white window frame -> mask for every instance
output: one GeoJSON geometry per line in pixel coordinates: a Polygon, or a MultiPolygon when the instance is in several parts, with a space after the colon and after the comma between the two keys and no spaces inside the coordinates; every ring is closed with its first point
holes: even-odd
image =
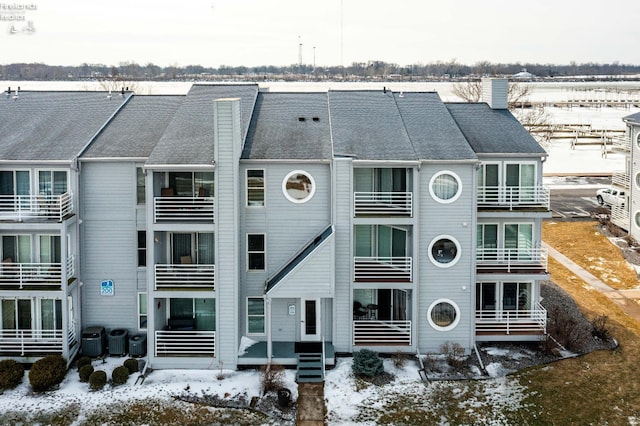
{"type": "Polygon", "coordinates": [[[266,256],[267,238],[265,233],[246,233],[246,270],[249,272],[265,272],[267,263],[266,260],[266,256]],[[263,239],[263,251],[251,251],[249,248],[249,235],[262,235],[263,239]],[[249,258],[250,253],[262,253],[263,257],[263,261],[264,267],[263,269],[251,269],[250,266],[249,258]]]}
{"type": "Polygon", "coordinates": [[[429,185],[429,192],[432,198],[439,203],[444,204],[449,204],[455,202],[459,198],[462,193],[462,182],[459,176],[454,172],[450,170],[442,170],[433,175],[430,180],[429,185]],[[457,191],[451,198],[445,199],[441,198],[437,196],[433,187],[434,184],[439,177],[444,175],[448,175],[454,178],[457,184],[457,191]]]}
{"type": "Polygon", "coordinates": [[[455,302],[450,299],[440,298],[431,303],[428,309],[427,314],[427,318],[428,322],[435,330],[440,331],[449,331],[455,328],[459,323],[461,318],[461,314],[459,306],[455,302]],[[431,315],[434,308],[441,303],[448,303],[454,308],[455,312],[455,317],[452,323],[445,327],[437,325],[432,319],[431,315]]]}
{"type": "Polygon", "coordinates": [[[298,204],[302,204],[307,202],[311,200],[315,193],[316,189],[316,185],[315,180],[312,175],[308,172],[304,170],[293,170],[287,174],[284,178],[282,182],[282,192],[286,199],[293,203],[298,204]],[[311,184],[311,188],[309,194],[305,198],[299,199],[292,197],[288,192],[286,186],[289,179],[296,174],[302,174],[306,176],[309,180],[311,184]]]}
{"type": "Polygon", "coordinates": [[[148,323],[149,317],[148,312],[149,308],[148,307],[148,293],[146,292],[138,292],[137,295],[137,328],[140,330],[147,330],[148,328],[148,323]],[[144,315],[141,311],[141,307],[143,306],[140,299],[143,294],[147,298],[145,306],[146,313],[144,315]],[[147,327],[141,327],[141,321],[142,317],[146,317],[146,319],[147,327]]]}
{"type": "Polygon", "coordinates": [[[262,336],[266,334],[266,305],[264,297],[247,297],[246,302],[246,334],[249,336],[262,336]],[[263,315],[249,315],[249,300],[261,300],[263,308],[263,315]],[[262,332],[251,332],[249,328],[249,317],[262,317],[263,321],[263,328],[262,332]]]}
{"type": "MultiPolygon", "coordinates": [[[[245,171],[245,204],[247,208],[266,208],[266,174],[265,169],[261,168],[247,168],[245,171]],[[249,181],[250,177],[248,175],[250,171],[262,171],[262,190],[263,200],[261,205],[254,205],[250,204],[249,195],[249,181]]],[[[252,187],[252,189],[260,189],[260,187],[252,187]]]]}
{"type": "MultiPolygon", "coordinates": [[[[53,196],[53,189],[54,181],[53,172],[66,172],[66,192],[69,193],[71,192],[70,179],[71,178],[69,170],[64,168],[35,168],[33,177],[34,181],[34,188],[33,193],[39,195],[48,195],[53,196]],[[50,194],[40,194],[40,172],[49,172],[51,175],[51,185],[52,185],[50,194]]],[[[60,194],[56,195],[59,196],[60,194]]]]}
{"type": "Polygon", "coordinates": [[[455,265],[460,260],[461,256],[461,246],[457,239],[450,235],[442,234],[433,238],[428,247],[427,254],[432,263],[438,267],[443,268],[449,268],[455,265]],[[434,245],[439,241],[445,239],[447,239],[453,242],[456,247],[456,255],[453,260],[447,263],[442,263],[438,261],[433,257],[432,250],[434,245]]]}

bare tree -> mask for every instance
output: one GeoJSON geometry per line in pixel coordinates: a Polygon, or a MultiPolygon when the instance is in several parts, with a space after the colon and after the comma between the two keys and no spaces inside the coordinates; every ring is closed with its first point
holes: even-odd
{"type": "Polygon", "coordinates": [[[470,79],[466,81],[454,83],[453,87],[453,91],[455,95],[462,99],[466,102],[478,102],[481,100],[482,92],[482,85],[480,80],[472,80],[470,79]]]}
{"type": "Polygon", "coordinates": [[[138,83],[136,82],[128,81],[123,78],[116,76],[114,77],[102,79],[98,81],[99,86],[105,91],[112,92],[119,92],[123,90],[127,91],[131,91],[135,92],[138,88],[138,83]]]}

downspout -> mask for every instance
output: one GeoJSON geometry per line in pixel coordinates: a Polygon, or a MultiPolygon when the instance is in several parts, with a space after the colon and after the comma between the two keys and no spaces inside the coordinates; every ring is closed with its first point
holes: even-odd
{"type": "Polygon", "coordinates": [[[268,363],[270,366],[273,354],[272,347],[272,333],[271,302],[271,298],[267,296],[265,302],[266,302],[267,330],[267,357],[268,363]]]}
{"type": "Polygon", "coordinates": [[[473,347],[477,357],[478,361],[483,372],[487,373],[486,369],[484,365],[480,356],[479,351],[476,344],[474,343],[473,347]]]}

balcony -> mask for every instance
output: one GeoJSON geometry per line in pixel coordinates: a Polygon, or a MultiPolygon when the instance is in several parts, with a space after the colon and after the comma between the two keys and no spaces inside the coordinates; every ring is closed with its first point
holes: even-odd
{"type": "MultiPolygon", "coordinates": [[[[0,330],[0,354],[5,355],[24,356],[37,355],[60,354],[63,352],[63,343],[64,333],[60,330],[0,330]]],[[[67,334],[68,345],[71,347],[78,341],[74,331],[70,330],[67,334]]]]}
{"type": "Polygon", "coordinates": [[[401,320],[353,320],[353,345],[375,346],[380,345],[397,345],[410,346],[412,343],[411,334],[411,321],[401,320]]]}
{"type": "Polygon", "coordinates": [[[155,264],[155,289],[160,290],[169,289],[173,290],[190,289],[198,289],[215,290],[215,265],[211,264],[155,264]]]}
{"type": "Polygon", "coordinates": [[[65,193],[61,195],[0,195],[0,220],[7,220],[20,222],[29,220],[33,221],[44,220],[55,220],[61,223],[66,216],[70,215],[73,211],[73,198],[71,193],[65,193]]]}
{"type": "Polygon", "coordinates": [[[548,264],[548,252],[546,248],[517,248],[513,249],[497,248],[478,248],[476,256],[476,267],[478,273],[546,273],[548,264]]]}
{"type": "Polygon", "coordinates": [[[622,170],[624,171],[613,171],[612,176],[612,185],[614,185],[622,188],[629,189],[630,187],[630,173],[626,171],[622,170]]]}
{"type": "Polygon", "coordinates": [[[530,186],[510,187],[504,186],[500,187],[492,186],[479,186],[477,194],[477,202],[478,208],[487,208],[506,209],[511,210],[521,208],[543,208],[549,211],[550,205],[550,192],[547,187],[539,186],[530,186]]]}
{"type": "Polygon", "coordinates": [[[383,215],[406,216],[412,216],[412,192],[354,192],[354,213],[356,216],[365,215],[383,215]]]}
{"type": "Polygon", "coordinates": [[[188,330],[184,331],[180,330],[164,330],[155,332],[155,356],[160,357],[215,357],[215,331],[193,330],[188,330]]]}
{"type": "Polygon", "coordinates": [[[354,282],[412,282],[412,257],[354,257],[353,262],[354,282]]]}
{"type": "MultiPolygon", "coordinates": [[[[0,287],[7,289],[17,289],[21,290],[55,286],[59,288],[62,283],[62,263],[2,263],[0,266],[0,287]]],[[[67,258],[66,267],[67,278],[73,277],[75,273],[75,267],[74,256],[67,258]]]]}
{"type": "Polygon", "coordinates": [[[547,312],[545,308],[537,302],[533,310],[516,310],[518,311],[504,310],[500,311],[494,310],[487,310],[477,311],[475,316],[476,330],[476,335],[480,335],[487,336],[491,335],[504,337],[510,335],[531,336],[535,338],[546,334],[547,312]]]}
{"type": "Polygon", "coordinates": [[[154,223],[175,221],[184,222],[214,222],[214,197],[154,197],[154,223]]]}

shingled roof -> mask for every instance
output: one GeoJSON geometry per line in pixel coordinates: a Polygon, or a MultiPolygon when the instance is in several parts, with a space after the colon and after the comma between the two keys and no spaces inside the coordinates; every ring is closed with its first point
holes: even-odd
{"type": "Polygon", "coordinates": [[[131,94],[108,96],[106,92],[63,92],[57,91],[40,92],[22,91],[15,100],[13,94],[0,96],[0,161],[42,162],[47,161],[71,162],[75,159],[117,110],[130,98],[131,94]]]}
{"type": "Polygon", "coordinates": [[[166,128],[184,99],[184,96],[145,96],[134,96],[117,114],[111,122],[99,135],[82,156],[83,159],[92,158],[147,158],[150,154],[162,136],[166,128]]]}
{"type": "Polygon", "coordinates": [[[214,155],[213,100],[227,98],[241,98],[241,112],[242,138],[246,135],[259,87],[255,84],[250,85],[193,85],[160,139],[158,143],[151,153],[147,162],[151,167],[158,165],[213,165],[214,155]]]}
{"type": "Polygon", "coordinates": [[[254,115],[245,144],[242,159],[275,159],[320,160],[332,158],[331,139],[327,99],[327,93],[267,93],[259,93],[254,111],[254,115]]]}
{"type": "Polygon", "coordinates": [[[458,126],[476,154],[529,154],[537,156],[544,156],[548,154],[508,110],[491,108],[485,103],[447,103],[446,106],[451,113],[458,126]]]}

